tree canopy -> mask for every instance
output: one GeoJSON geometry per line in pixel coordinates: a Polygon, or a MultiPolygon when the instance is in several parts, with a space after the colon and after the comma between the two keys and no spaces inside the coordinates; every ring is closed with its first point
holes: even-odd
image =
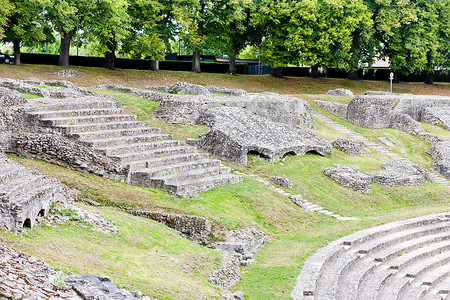
{"type": "Polygon", "coordinates": [[[337,68],[354,74],[362,65],[372,63],[374,57],[385,57],[389,59],[392,69],[405,74],[426,72],[432,74],[437,68],[450,68],[450,0],[229,0],[35,0],[0,0],[0,33],[5,41],[13,42],[16,56],[20,55],[20,46],[54,41],[56,36],[60,38],[60,65],[69,66],[69,51],[78,26],[80,38],[92,48],[106,56],[106,67],[114,68],[114,59],[117,53],[125,54],[133,58],[162,59],[167,51],[176,43],[182,44],[193,53],[193,72],[200,72],[200,55],[203,48],[230,58],[229,73],[236,73],[235,60],[243,49],[261,49],[263,58],[275,68],[288,65],[304,65],[312,67],[312,75],[317,75],[318,67],[337,68]]]}

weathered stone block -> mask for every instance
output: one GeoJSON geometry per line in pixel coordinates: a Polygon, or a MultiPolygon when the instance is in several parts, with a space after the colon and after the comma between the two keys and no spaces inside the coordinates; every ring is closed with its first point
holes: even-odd
{"type": "Polygon", "coordinates": [[[293,187],[293,185],[291,181],[288,178],[275,176],[270,176],[269,179],[271,182],[282,187],[287,188],[289,189],[293,187]]]}

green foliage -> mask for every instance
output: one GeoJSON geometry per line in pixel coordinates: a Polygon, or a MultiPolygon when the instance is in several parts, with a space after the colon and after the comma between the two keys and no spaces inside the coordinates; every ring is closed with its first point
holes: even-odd
{"type": "Polygon", "coordinates": [[[128,13],[130,17],[130,33],[124,41],[122,52],[130,54],[132,58],[141,58],[150,57],[153,59],[162,59],[165,48],[165,44],[163,40],[163,35],[165,32],[162,13],[163,9],[161,3],[156,0],[129,0],[128,13]]]}
{"type": "Polygon", "coordinates": [[[3,20],[1,16],[3,15],[2,10],[6,9],[10,10],[9,14],[10,14],[9,20],[6,28],[4,40],[8,42],[18,42],[31,45],[46,39],[47,26],[41,14],[45,3],[44,0],[17,0],[10,3],[5,3],[6,6],[0,9],[0,23],[3,20]]]}
{"type": "Polygon", "coordinates": [[[85,32],[90,41],[95,41],[99,52],[103,53],[108,51],[115,53],[121,41],[126,38],[129,33],[130,25],[130,17],[127,12],[128,4],[127,0],[100,0],[95,2],[90,15],[86,22],[85,32]]]}
{"type": "Polygon", "coordinates": [[[275,1],[265,0],[261,5],[259,16],[269,36],[263,42],[264,57],[273,63],[276,68],[290,63],[299,63],[311,66],[320,66],[335,67],[347,70],[353,69],[353,65],[358,66],[363,59],[362,55],[367,52],[357,48],[353,43],[355,35],[369,39],[371,34],[371,13],[361,0],[350,1],[340,0],[321,0],[275,1]]]}
{"type": "Polygon", "coordinates": [[[423,0],[387,1],[378,0],[370,3],[372,3],[372,8],[375,13],[375,26],[378,39],[382,44],[380,51],[390,59],[393,69],[401,72],[405,74],[416,73],[423,71],[432,72],[435,67],[445,66],[449,66],[450,41],[450,0],[437,0],[433,1],[423,0]]]}

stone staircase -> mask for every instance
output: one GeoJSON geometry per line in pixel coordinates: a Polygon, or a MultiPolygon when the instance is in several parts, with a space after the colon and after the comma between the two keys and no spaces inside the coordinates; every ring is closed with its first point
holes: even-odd
{"type": "Polygon", "coordinates": [[[450,299],[450,212],[391,223],[363,230],[333,242],[324,248],[320,249],[306,261],[291,296],[295,299],[357,300],[417,300],[422,299],[435,300],[450,299]]]}
{"type": "Polygon", "coordinates": [[[60,183],[55,180],[43,175],[36,171],[31,171],[14,161],[7,159],[5,155],[0,152],[0,226],[8,230],[15,229],[20,232],[23,227],[27,227],[32,228],[36,221],[37,217],[46,215],[52,202],[71,203],[72,199],[66,195],[66,190],[60,183]]]}
{"type": "Polygon", "coordinates": [[[130,166],[129,184],[169,190],[177,195],[187,195],[205,191],[217,186],[236,183],[241,181],[242,177],[231,174],[229,167],[223,166],[219,160],[210,159],[206,153],[198,153],[195,147],[186,145],[184,141],[173,140],[172,136],[168,134],[162,134],[160,129],[151,127],[145,122],[138,121],[135,115],[125,114],[122,108],[114,101],[105,97],[87,97],[83,98],[71,98],[58,101],[51,99],[38,99],[28,113],[41,130],[61,134],[71,139],[83,143],[101,153],[117,161],[130,166]]]}

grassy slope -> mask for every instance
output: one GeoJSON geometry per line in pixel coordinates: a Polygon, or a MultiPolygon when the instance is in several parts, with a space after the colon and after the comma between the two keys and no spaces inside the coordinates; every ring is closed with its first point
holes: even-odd
{"type": "MultiPolygon", "coordinates": [[[[37,65],[28,65],[18,66],[1,64],[0,69],[0,77],[8,77],[16,79],[24,79],[37,78],[49,80],[69,80],[80,86],[90,87],[99,84],[114,83],[128,86],[143,87],[149,85],[156,85],[171,84],[181,81],[198,84],[243,89],[249,92],[260,92],[267,91],[288,94],[325,94],[328,90],[338,88],[346,88],[351,90],[355,93],[360,93],[369,90],[389,90],[389,81],[354,81],[343,79],[335,79],[323,78],[317,79],[289,77],[280,79],[267,76],[251,76],[243,75],[233,76],[224,74],[206,73],[197,74],[190,72],[162,71],[158,72],[139,70],[107,70],[103,68],[75,67],[72,68],[83,73],[83,75],[74,77],[55,77],[50,74],[62,68],[57,66],[37,65]]],[[[394,85],[394,92],[410,92],[416,94],[450,95],[450,84],[445,82],[432,85],[426,85],[422,83],[401,83],[394,85]]]]}
{"type": "MultiPolygon", "coordinates": [[[[216,233],[222,228],[233,229],[246,226],[255,226],[267,232],[267,242],[256,257],[257,261],[249,267],[244,269],[242,281],[236,288],[244,291],[249,299],[288,299],[304,259],[314,251],[328,242],[360,229],[395,220],[448,210],[449,201],[448,197],[449,189],[432,183],[419,187],[392,188],[373,185],[373,195],[363,195],[342,187],[323,174],[323,169],[335,163],[358,165],[363,171],[377,170],[387,158],[383,154],[374,152],[355,159],[335,150],[333,159],[311,155],[300,157],[287,157],[283,163],[271,164],[251,156],[248,168],[239,168],[246,172],[262,176],[277,175],[289,177],[295,186],[290,192],[301,194],[307,199],[345,216],[358,216],[360,221],[345,222],[315,213],[308,214],[296,206],[288,199],[269,190],[255,180],[245,179],[243,183],[213,190],[191,198],[178,198],[158,190],[129,186],[92,175],[86,175],[38,161],[17,158],[21,163],[57,178],[72,187],[78,189],[81,197],[95,200],[104,205],[118,206],[123,208],[136,207],[143,209],[156,209],[204,216],[213,220],[216,233]]],[[[130,238],[110,237],[104,239],[104,246],[112,247],[109,253],[125,253],[131,249],[132,256],[105,254],[104,247],[93,247],[88,256],[102,262],[97,269],[82,260],[78,262],[71,257],[84,256],[82,248],[71,249],[72,241],[81,229],[40,230],[28,237],[18,238],[3,234],[8,243],[72,272],[103,272],[112,277],[122,286],[147,291],[149,295],[159,298],[176,298],[177,292],[186,295],[193,291],[183,285],[151,280],[156,276],[169,280],[179,275],[179,268],[164,263],[173,259],[185,264],[194,260],[169,247],[150,247],[141,252],[136,249],[133,239],[146,235],[138,229],[132,234],[137,219],[107,210],[105,214],[124,228],[130,238]],[[145,264],[140,267],[141,259],[144,252],[162,264],[161,268],[155,269],[145,264]],[[136,266],[140,266],[138,273],[131,272],[136,266]],[[142,279],[140,272],[147,273],[142,279]]],[[[371,131],[337,120],[372,139],[378,136],[386,136],[397,145],[393,151],[404,152],[410,158],[430,168],[431,158],[424,153],[430,146],[399,130],[371,131]]],[[[122,103],[126,104],[128,110],[138,114],[140,119],[151,119],[148,115],[158,104],[118,93],[111,93],[122,103]]],[[[161,233],[160,238],[165,241],[198,254],[198,246],[182,241],[177,235],[149,221],[144,221],[157,229],[151,235],[161,233]]],[[[206,298],[215,291],[204,280],[205,275],[194,270],[185,275],[199,285],[198,294],[206,298]]],[[[165,130],[172,131],[180,138],[191,136],[204,129],[166,126],[165,130]]],[[[318,132],[329,139],[345,136],[323,123],[318,122],[318,132]]],[[[263,81],[269,78],[237,77],[241,80],[234,87],[251,86],[256,79],[263,81]]],[[[236,78],[207,74],[188,74],[193,78],[213,79],[224,78],[230,82],[236,78]]],[[[207,251],[200,260],[208,266],[214,265],[214,254],[207,251]]],[[[98,77],[114,81],[108,72],[123,72],[98,70],[98,77]]],[[[86,232],[83,239],[103,239],[96,234],[86,232]]],[[[274,79],[268,90],[279,91],[278,80],[274,79]]],[[[132,81],[135,72],[130,72],[124,81],[132,81]]],[[[297,87],[304,93],[305,87],[297,87]]],[[[170,78],[176,82],[180,78],[170,78]]],[[[168,76],[165,72],[157,74],[168,76]]],[[[155,240],[144,243],[153,244],[155,240]]]]}

